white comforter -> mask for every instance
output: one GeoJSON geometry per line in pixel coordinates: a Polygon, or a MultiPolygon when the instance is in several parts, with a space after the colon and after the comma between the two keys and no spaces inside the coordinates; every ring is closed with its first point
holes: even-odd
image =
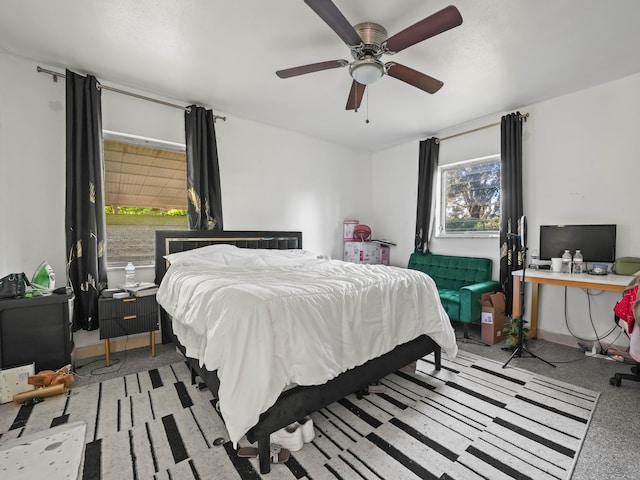
{"type": "Polygon", "coordinates": [[[380,265],[360,265],[334,260],[321,259],[306,251],[251,250],[226,245],[216,245],[168,256],[171,265],[160,286],[157,296],[158,302],[173,318],[173,329],[189,357],[197,358],[208,370],[218,370],[220,407],[233,445],[258,421],[259,415],[270,407],[287,386],[322,384],[348,369],[362,364],[422,334],[430,335],[451,358],[457,353],[454,331],[440,303],[435,285],[431,278],[421,272],[380,265]]]}

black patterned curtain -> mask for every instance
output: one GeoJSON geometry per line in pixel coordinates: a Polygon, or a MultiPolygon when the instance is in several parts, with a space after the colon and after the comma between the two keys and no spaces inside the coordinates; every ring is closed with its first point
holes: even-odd
{"type": "Polygon", "coordinates": [[[188,222],[190,230],[223,230],[222,208],[218,156],[213,112],[202,107],[191,105],[185,113],[186,147],[187,168],[188,222]]]}
{"type": "Polygon", "coordinates": [[[436,138],[431,138],[419,142],[419,163],[418,186],[415,243],[415,252],[428,252],[432,226],[433,214],[432,207],[435,189],[435,179],[438,165],[439,149],[439,140],[436,138]]]}
{"type": "Polygon", "coordinates": [[[519,220],[523,214],[522,175],[522,143],[523,117],[517,112],[503,116],[501,120],[501,183],[502,195],[500,241],[500,279],[506,299],[506,314],[511,316],[513,303],[513,277],[512,272],[523,269],[522,247],[520,241],[515,236],[521,234],[518,232],[519,220]]]}
{"type": "Polygon", "coordinates": [[[75,295],[73,329],[93,330],[98,328],[97,301],[100,291],[107,287],[105,228],[104,196],[103,191],[104,167],[101,108],[101,95],[97,78],[90,76],[84,77],[66,69],[66,194],[65,221],[67,260],[67,277],[75,295]]]}

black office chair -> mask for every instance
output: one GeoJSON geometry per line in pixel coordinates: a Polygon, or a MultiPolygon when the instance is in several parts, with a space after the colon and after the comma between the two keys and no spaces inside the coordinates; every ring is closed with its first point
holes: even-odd
{"type": "Polygon", "coordinates": [[[614,376],[610,378],[610,384],[620,388],[621,382],[624,378],[624,380],[640,381],[640,364],[636,363],[636,365],[631,368],[631,374],[627,373],[615,373],[614,376]]]}
{"type": "MultiPolygon", "coordinates": [[[[617,373],[608,380],[610,384],[619,387],[623,380],[632,380],[635,382],[640,382],[640,363],[636,362],[636,363],[631,369],[631,373],[617,373]]],[[[626,329],[619,323],[624,321],[618,315],[614,315],[614,319],[620,328],[624,331],[625,335],[629,336],[626,329]]],[[[640,328],[640,324],[636,323],[636,328],[640,328]]],[[[635,306],[635,299],[634,304],[635,306]]]]}

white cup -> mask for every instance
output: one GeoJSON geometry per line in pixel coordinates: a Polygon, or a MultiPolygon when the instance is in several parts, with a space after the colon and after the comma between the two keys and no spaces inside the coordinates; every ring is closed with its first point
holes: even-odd
{"type": "Polygon", "coordinates": [[[558,272],[558,273],[562,271],[562,258],[551,258],[551,268],[552,272],[558,272]]]}

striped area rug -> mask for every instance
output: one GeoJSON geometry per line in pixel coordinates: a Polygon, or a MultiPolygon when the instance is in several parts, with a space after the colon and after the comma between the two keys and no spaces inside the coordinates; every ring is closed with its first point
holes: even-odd
{"type": "Polygon", "coordinates": [[[223,422],[215,409],[211,393],[191,385],[188,367],[181,363],[73,389],[69,395],[48,398],[32,407],[7,404],[0,406],[0,443],[67,422],[83,421],[87,423],[83,478],[88,479],[352,479],[569,479],[600,394],[511,367],[502,369],[502,364],[462,352],[452,362],[443,355],[443,370],[434,371],[431,355],[418,362],[418,372],[411,374],[398,372],[381,379],[386,391],[365,396],[359,400],[353,394],[312,415],[316,433],[315,440],[291,456],[286,464],[272,465],[271,474],[260,475],[257,459],[237,458],[230,442],[214,446],[214,439],[227,436],[223,422]]]}

